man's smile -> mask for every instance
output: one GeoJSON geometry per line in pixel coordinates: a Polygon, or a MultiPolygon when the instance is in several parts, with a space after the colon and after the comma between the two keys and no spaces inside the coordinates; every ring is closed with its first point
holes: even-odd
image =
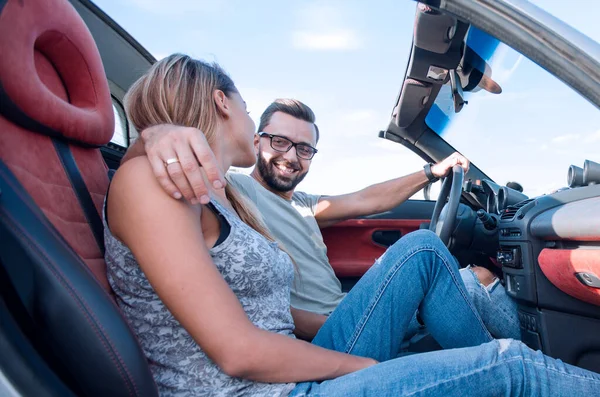
{"type": "Polygon", "coordinates": [[[257,164],[257,171],[264,183],[274,192],[293,192],[294,188],[305,178],[307,172],[303,166],[298,161],[289,161],[282,156],[271,157],[267,160],[262,152],[259,152],[257,164]]]}
{"type": "Polygon", "coordinates": [[[282,173],[286,175],[292,175],[298,172],[300,170],[299,169],[292,167],[289,166],[283,163],[273,163],[274,167],[278,169],[282,173]]]}

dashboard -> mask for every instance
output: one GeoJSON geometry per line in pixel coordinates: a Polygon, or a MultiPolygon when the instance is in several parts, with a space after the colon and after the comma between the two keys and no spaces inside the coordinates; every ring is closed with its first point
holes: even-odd
{"type": "MultiPolygon", "coordinates": [[[[481,189],[485,197],[485,208],[488,213],[497,215],[501,215],[509,206],[514,205],[528,199],[529,197],[519,191],[507,186],[501,186],[489,180],[481,180],[481,189]]],[[[513,181],[512,185],[517,185],[513,181]]]]}
{"type": "Polygon", "coordinates": [[[517,301],[522,340],[532,348],[541,350],[564,361],[600,372],[600,274],[600,164],[588,161],[578,170],[570,166],[568,175],[569,187],[552,193],[534,198],[529,198],[516,190],[484,180],[476,189],[470,188],[485,205],[485,211],[494,223],[494,231],[497,238],[495,260],[502,269],[507,294],[517,301]],[[597,348],[594,353],[590,353],[590,346],[597,348]],[[571,337],[575,331],[579,338],[571,337]]]}

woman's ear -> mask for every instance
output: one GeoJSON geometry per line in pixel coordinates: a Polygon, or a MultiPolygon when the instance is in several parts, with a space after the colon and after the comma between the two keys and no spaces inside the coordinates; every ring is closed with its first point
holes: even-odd
{"type": "Polygon", "coordinates": [[[215,90],[213,94],[213,99],[215,102],[217,110],[223,118],[228,118],[231,110],[230,107],[229,99],[226,95],[222,90],[215,90]]]}

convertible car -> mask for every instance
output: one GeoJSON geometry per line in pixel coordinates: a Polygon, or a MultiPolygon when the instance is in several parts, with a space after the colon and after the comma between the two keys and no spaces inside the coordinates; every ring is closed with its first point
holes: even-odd
{"type": "MultiPolygon", "coordinates": [[[[330,260],[345,289],[350,289],[381,253],[403,235],[423,227],[435,230],[462,264],[476,263],[489,268],[502,278],[509,295],[517,301],[523,341],[533,348],[577,366],[600,372],[600,164],[600,139],[592,132],[552,138],[529,129],[536,125],[544,132],[550,124],[576,128],[583,118],[599,128],[600,86],[600,46],[537,7],[520,0],[427,0],[417,4],[410,57],[396,103],[390,104],[390,122],[378,136],[408,147],[426,162],[439,161],[458,149],[474,161],[466,176],[458,167],[444,180],[437,200],[410,200],[392,211],[361,219],[349,220],[323,230],[330,260]],[[531,190],[531,180],[552,181],[552,188],[544,194],[531,190]],[[495,104],[498,99],[514,103],[511,114],[497,114],[495,104]],[[549,150],[550,143],[583,148],[577,152],[549,150]],[[555,94],[555,113],[549,114],[545,100],[555,94]],[[556,88],[534,83],[549,77],[555,80],[556,88]],[[500,171],[509,171],[510,181],[492,179],[500,171]],[[489,174],[484,173],[483,164],[492,164],[489,174]],[[517,75],[525,64],[528,76],[517,75]],[[475,124],[483,116],[486,123],[475,124]]],[[[129,143],[138,136],[124,116],[122,102],[125,91],[156,59],[90,0],[0,0],[0,257],[0,396],[154,396],[158,394],[142,350],[116,305],[105,276],[101,209],[111,173],[117,168],[129,143]]]]}

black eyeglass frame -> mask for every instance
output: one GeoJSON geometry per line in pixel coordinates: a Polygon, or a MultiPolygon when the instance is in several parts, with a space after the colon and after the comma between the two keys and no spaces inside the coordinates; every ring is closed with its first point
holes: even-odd
{"type": "Polygon", "coordinates": [[[278,152],[282,153],[286,153],[290,151],[292,147],[296,147],[296,155],[300,158],[307,160],[311,160],[318,151],[317,149],[307,144],[303,143],[296,143],[287,138],[283,136],[271,134],[262,131],[258,133],[259,137],[268,137],[270,140],[270,145],[272,149],[278,152]],[[289,146],[288,146],[287,150],[282,150],[278,149],[273,146],[273,138],[279,138],[289,142],[289,146]],[[309,148],[313,151],[312,155],[308,158],[301,156],[298,152],[297,147],[299,146],[309,148]]]}

